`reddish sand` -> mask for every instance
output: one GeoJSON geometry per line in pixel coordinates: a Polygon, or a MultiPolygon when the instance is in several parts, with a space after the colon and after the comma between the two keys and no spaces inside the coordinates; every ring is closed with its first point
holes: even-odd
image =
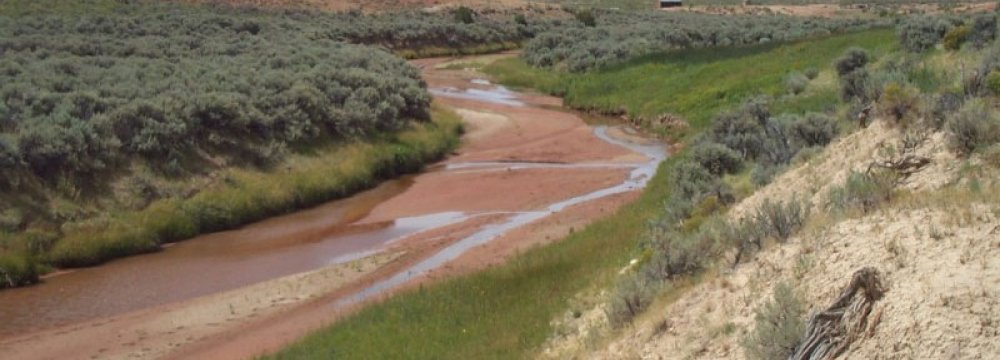
{"type": "MultiPolygon", "coordinates": [[[[413,177],[413,184],[397,195],[374,206],[359,223],[384,223],[398,218],[449,211],[484,213],[438,229],[421,232],[385,246],[378,255],[205,296],[0,340],[3,355],[21,359],[118,358],[238,359],[274,351],[356,309],[333,305],[339,300],[405,269],[486,226],[506,219],[508,215],[491,212],[540,210],[550,204],[618,184],[624,180],[630,168],[610,165],[627,165],[644,161],[642,156],[594,137],[591,128],[573,114],[549,109],[560,100],[551,97],[521,95],[524,106],[506,105],[474,100],[438,97],[438,101],[455,109],[466,119],[468,133],[459,152],[429,172],[413,177]],[[504,167],[450,169],[446,166],[486,161],[573,164],[602,164],[595,167],[508,168],[504,167]]],[[[394,290],[399,291],[444,277],[453,276],[495,265],[530,247],[554,241],[635,199],[639,192],[628,192],[582,203],[509,232],[394,290]]],[[[469,72],[435,70],[444,59],[419,60],[429,86],[489,89],[489,84],[469,84],[469,72]]]]}

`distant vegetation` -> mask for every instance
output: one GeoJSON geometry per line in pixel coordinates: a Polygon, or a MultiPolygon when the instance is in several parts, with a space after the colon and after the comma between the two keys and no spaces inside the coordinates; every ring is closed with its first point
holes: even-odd
{"type": "Polygon", "coordinates": [[[581,26],[563,26],[541,34],[526,44],[524,52],[524,60],[533,66],[564,68],[571,72],[581,72],[616,64],[637,56],[653,52],[676,49],[754,45],[771,42],[779,42],[888,25],[883,21],[852,18],[838,19],[811,18],[773,15],[769,16],[712,15],[682,12],[628,12],[608,11],[594,12],[588,11],[584,13],[593,25],[581,22],[581,26]]]}

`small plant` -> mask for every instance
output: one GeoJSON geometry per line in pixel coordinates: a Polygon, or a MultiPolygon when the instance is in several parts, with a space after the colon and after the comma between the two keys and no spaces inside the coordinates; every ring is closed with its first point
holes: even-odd
{"type": "Polygon", "coordinates": [[[809,113],[789,124],[791,136],[804,147],[824,146],[829,143],[837,136],[838,130],[837,125],[832,117],[819,113],[809,113]]]}
{"type": "Polygon", "coordinates": [[[771,300],[765,303],[756,310],[754,330],[741,340],[741,345],[745,350],[747,358],[757,360],[785,360],[794,352],[806,329],[805,317],[806,313],[806,305],[799,294],[786,282],[781,282],[775,286],[771,300]]]}
{"type": "Polygon", "coordinates": [[[809,82],[809,78],[805,75],[801,73],[797,72],[791,72],[785,77],[784,84],[787,91],[791,94],[796,95],[801,93],[805,91],[807,87],[809,82]]]}
{"type": "Polygon", "coordinates": [[[854,47],[847,49],[843,55],[835,61],[834,66],[838,75],[842,77],[866,66],[870,60],[870,56],[868,52],[861,48],[854,47]]]}
{"type": "Polygon", "coordinates": [[[959,110],[962,106],[965,100],[964,96],[960,92],[948,91],[934,96],[933,102],[927,121],[930,128],[937,130],[942,128],[947,118],[959,110]]]}
{"type": "Polygon", "coordinates": [[[889,83],[884,89],[878,103],[878,111],[895,125],[908,126],[910,117],[919,104],[919,91],[911,86],[897,83],[889,83]]]}
{"type": "Polygon", "coordinates": [[[981,100],[969,102],[947,120],[945,126],[949,133],[949,144],[958,153],[967,155],[978,149],[1000,142],[1000,118],[981,100]]]}
{"type": "Polygon", "coordinates": [[[997,27],[997,18],[995,14],[982,14],[975,17],[968,37],[969,41],[978,49],[985,47],[989,43],[993,41],[996,37],[997,27]]]}
{"type": "Polygon", "coordinates": [[[586,27],[596,27],[596,17],[591,9],[586,9],[584,10],[578,10],[575,14],[576,19],[586,27]]]}
{"type": "Polygon", "coordinates": [[[917,53],[925,51],[935,46],[942,38],[949,28],[949,24],[943,19],[930,16],[910,17],[902,22],[898,29],[899,40],[902,46],[909,51],[917,53]]]}
{"type": "Polygon", "coordinates": [[[852,172],[845,181],[844,185],[831,189],[828,198],[827,208],[832,211],[839,212],[845,212],[852,209],[856,209],[866,213],[873,211],[881,204],[891,199],[897,176],[889,171],[880,171],[871,173],[852,172]]]}
{"type": "Polygon", "coordinates": [[[454,19],[458,22],[465,24],[471,24],[475,22],[475,12],[471,9],[465,6],[461,6],[456,9],[453,12],[454,19]]]}
{"type": "Polygon", "coordinates": [[[712,174],[718,176],[735,173],[741,169],[743,164],[743,160],[740,154],[725,146],[717,143],[704,142],[695,146],[692,151],[692,159],[696,162],[700,164],[712,174]]]}
{"type": "Polygon", "coordinates": [[[971,31],[970,26],[958,26],[948,31],[943,38],[943,46],[945,49],[954,51],[959,50],[966,41],[971,31]]]}
{"type": "Polygon", "coordinates": [[[35,261],[29,255],[17,253],[19,254],[0,254],[0,289],[17,287],[32,284],[38,282],[39,278],[39,270],[35,261]]]}
{"type": "Polygon", "coordinates": [[[636,274],[632,274],[618,282],[614,295],[606,311],[611,324],[616,327],[620,327],[627,324],[634,318],[647,308],[651,302],[655,293],[656,286],[645,280],[643,276],[636,274]]]}
{"type": "Polygon", "coordinates": [[[985,79],[985,86],[988,91],[993,95],[1000,95],[1000,71],[994,70],[989,72],[985,79]]]}
{"type": "Polygon", "coordinates": [[[528,22],[526,18],[523,14],[516,14],[514,18],[515,23],[516,23],[523,26],[527,26],[528,22]]]}
{"type": "Polygon", "coordinates": [[[817,78],[819,74],[819,70],[815,67],[809,67],[804,70],[803,69],[803,73],[809,80],[813,80],[817,78]]]}

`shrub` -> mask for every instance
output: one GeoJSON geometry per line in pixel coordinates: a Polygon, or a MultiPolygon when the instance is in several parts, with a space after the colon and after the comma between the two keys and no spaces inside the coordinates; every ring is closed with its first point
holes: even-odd
{"type": "Polygon", "coordinates": [[[807,308],[800,295],[787,283],[781,282],[775,286],[771,300],[766,302],[756,310],[754,329],[740,342],[745,351],[747,358],[757,360],[780,360],[787,359],[795,350],[805,333],[806,328],[805,317],[807,308]]]}
{"type": "Polygon", "coordinates": [[[635,274],[631,274],[618,282],[613,296],[607,310],[607,315],[612,325],[616,327],[620,327],[630,322],[633,318],[641,313],[649,306],[653,299],[657,288],[657,286],[646,280],[643,276],[635,274]]]}
{"type": "Polygon", "coordinates": [[[667,280],[678,276],[694,274],[707,268],[713,260],[717,258],[725,248],[726,239],[720,229],[724,229],[724,222],[718,217],[714,217],[705,221],[693,232],[685,233],[669,230],[654,231],[650,241],[653,251],[652,258],[643,269],[645,277],[655,281],[667,280]]]}
{"type": "Polygon", "coordinates": [[[17,287],[37,283],[39,279],[39,269],[34,259],[22,253],[14,254],[0,254],[0,289],[17,287]]]}
{"type": "Polygon", "coordinates": [[[891,199],[897,178],[896,174],[888,171],[880,171],[882,172],[866,173],[853,172],[848,176],[843,185],[832,189],[828,196],[827,209],[834,212],[844,212],[855,209],[867,213],[873,211],[882,203],[891,199]]]}
{"type": "Polygon", "coordinates": [[[877,98],[877,92],[875,82],[865,69],[858,69],[840,77],[841,89],[841,97],[843,101],[855,101],[864,104],[871,102],[877,98]]]}
{"type": "Polygon", "coordinates": [[[523,14],[516,14],[514,18],[514,22],[518,24],[523,26],[527,26],[528,22],[526,18],[523,14]]]}
{"type": "Polygon", "coordinates": [[[982,101],[970,101],[948,119],[945,126],[949,133],[949,143],[953,150],[961,154],[968,155],[977,149],[991,145],[1000,141],[1000,118],[982,101]]]}
{"type": "Polygon", "coordinates": [[[687,199],[694,199],[704,194],[710,193],[721,184],[717,176],[714,175],[706,168],[697,163],[691,162],[683,162],[678,164],[671,176],[672,184],[671,190],[680,197],[687,199]]]}
{"type": "Polygon", "coordinates": [[[804,75],[810,80],[812,80],[817,78],[819,74],[819,70],[815,67],[807,67],[803,72],[804,75]]]}
{"type": "Polygon", "coordinates": [[[692,159],[706,169],[712,174],[716,176],[738,172],[742,166],[743,161],[740,155],[731,149],[723,145],[709,142],[703,142],[696,145],[692,150],[692,159]]]}
{"type": "Polygon", "coordinates": [[[997,19],[995,14],[980,14],[975,17],[973,21],[972,26],[969,32],[968,39],[976,48],[980,49],[984,47],[995,39],[997,30],[997,19]]]}
{"type": "Polygon", "coordinates": [[[779,165],[774,165],[756,164],[751,171],[750,177],[753,184],[758,187],[762,187],[768,184],[779,174],[784,171],[784,167],[779,165]]]}
{"type": "Polygon", "coordinates": [[[467,24],[471,24],[475,22],[475,15],[473,10],[465,6],[461,6],[453,11],[453,16],[455,20],[460,23],[467,24]]]}
{"type": "Polygon", "coordinates": [[[586,27],[596,27],[596,18],[592,9],[586,9],[584,10],[580,10],[575,13],[576,19],[586,27]]]}
{"type": "Polygon", "coordinates": [[[804,116],[789,124],[791,135],[802,147],[824,146],[833,140],[839,131],[836,123],[833,118],[827,115],[819,113],[809,113],[804,116]]]}
{"type": "Polygon", "coordinates": [[[924,16],[909,18],[901,22],[898,28],[898,33],[901,45],[910,52],[922,52],[931,48],[940,41],[949,28],[949,24],[943,19],[936,17],[924,16]]]}
{"type": "Polygon", "coordinates": [[[951,91],[948,91],[935,95],[932,101],[933,104],[928,119],[928,125],[933,129],[938,130],[942,128],[947,118],[959,110],[963,104],[965,100],[964,96],[960,93],[951,91]]]}
{"type": "Polygon", "coordinates": [[[870,60],[870,56],[868,52],[861,48],[853,47],[846,50],[842,56],[835,60],[834,65],[837,72],[838,76],[842,77],[866,66],[870,60]]]}
{"type": "Polygon", "coordinates": [[[943,40],[943,47],[948,50],[959,50],[963,44],[969,36],[971,30],[969,26],[959,26],[950,30],[944,35],[943,40]]]}
{"type": "Polygon", "coordinates": [[[985,86],[987,90],[989,90],[992,95],[1000,95],[1000,71],[994,70],[989,72],[985,79],[985,86]]]}
{"type": "Polygon", "coordinates": [[[801,73],[797,72],[790,72],[785,78],[784,83],[786,90],[790,93],[794,95],[799,94],[805,91],[807,87],[810,79],[801,73]]]}
{"type": "Polygon", "coordinates": [[[771,236],[779,242],[783,242],[793,235],[797,230],[803,226],[809,215],[810,210],[808,203],[795,199],[789,201],[785,203],[779,202],[773,202],[768,199],[766,199],[758,208],[754,220],[759,223],[766,229],[765,233],[771,236]]]}
{"type": "Polygon", "coordinates": [[[911,86],[894,83],[886,85],[878,102],[877,107],[880,114],[884,116],[892,123],[896,125],[908,126],[910,116],[919,104],[919,91],[911,86]]]}

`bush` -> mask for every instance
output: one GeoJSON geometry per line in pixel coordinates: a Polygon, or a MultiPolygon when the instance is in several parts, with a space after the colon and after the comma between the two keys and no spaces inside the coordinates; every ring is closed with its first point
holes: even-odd
{"type": "Polygon", "coordinates": [[[803,226],[809,215],[810,211],[810,207],[808,203],[795,199],[788,201],[787,203],[775,202],[766,199],[757,210],[754,220],[760,224],[766,229],[765,233],[771,236],[776,240],[780,242],[784,242],[798,230],[803,226]]]}
{"type": "Polygon", "coordinates": [[[690,275],[706,269],[714,259],[718,258],[725,249],[726,240],[725,233],[721,231],[724,227],[724,221],[717,216],[707,220],[693,232],[685,233],[669,230],[654,231],[651,240],[653,254],[651,259],[643,269],[644,275],[649,279],[656,281],[662,281],[685,275],[690,275]]]}
{"type": "Polygon", "coordinates": [[[784,171],[784,167],[779,165],[774,165],[756,164],[751,171],[750,177],[753,184],[758,187],[762,187],[767,185],[773,181],[774,177],[784,171]]]}
{"type": "Polygon", "coordinates": [[[926,16],[921,16],[917,17],[912,17],[902,21],[898,28],[898,32],[900,43],[904,49],[913,52],[922,52],[931,48],[937,44],[948,30],[950,25],[946,20],[938,17],[926,16]]]}
{"type": "Polygon", "coordinates": [[[39,270],[35,260],[24,254],[18,253],[16,254],[0,254],[0,289],[18,287],[37,283],[39,279],[39,270]]]}
{"type": "Polygon", "coordinates": [[[997,26],[997,21],[996,14],[980,14],[975,17],[971,28],[969,32],[968,39],[977,49],[981,49],[996,38],[997,26]]]}
{"type": "Polygon", "coordinates": [[[797,72],[791,72],[785,77],[784,84],[787,91],[792,94],[795,95],[799,94],[805,91],[807,87],[809,82],[809,78],[801,73],[797,72]]]}
{"type": "Polygon", "coordinates": [[[741,220],[738,225],[730,226],[726,233],[728,238],[725,242],[737,246],[737,252],[734,263],[738,263],[751,254],[764,247],[765,241],[769,239],[782,243],[799,230],[808,218],[810,211],[810,203],[794,199],[784,203],[771,201],[767,198],[750,216],[741,220]]]}
{"type": "Polygon", "coordinates": [[[575,18],[586,27],[596,27],[596,18],[592,9],[586,9],[584,10],[580,10],[575,13],[575,18]]]}
{"type": "Polygon", "coordinates": [[[892,124],[897,125],[908,126],[910,116],[918,106],[920,98],[918,90],[910,86],[897,83],[891,83],[886,85],[878,102],[877,106],[879,113],[887,118],[892,124]]]}
{"type": "Polygon", "coordinates": [[[870,55],[865,49],[853,47],[846,50],[842,56],[835,60],[834,65],[838,76],[842,77],[866,66],[870,60],[870,55]]]}
{"type": "Polygon", "coordinates": [[[989,72],[985,79],[985,86],[987,90],[989,90],[992,95],[1000,95],[1000,71],[994,70],[989,72]]]}
{"type": "Polygon", "coordinates": [[[945,126],[949,133],[949,143],[953,150],[961,154],[967,155],[978,149],[1000,142],[1000,121],[995,112],[982,101],[970,101],[948,119],[945,126]]]}
{"type": "Polygon", "coordinates": [[[803,72],[804,75],[810,80],[812,80],[817,78],[819,74],[819,70],[815,67],[807,67],[803,72]]]}
{"type": "Polygon", "coordinates": [[[959,26],[950,30],[944,35],[943,40],[943,47],[948,50],[959,50],[965,42],[969,36],[971,30],[969,26],[959,26]]]}
{"type": "Polygon", "coordinates": [[[864,213],[868,213],[874,210],[881,204],[891,199],[897,178],[896,174],[886,171],[868,174],[853,172],[848,176],[843,185],[832,189],[828,196],[827,210],[842,213],[851,210],[859,210],[864,213]]]}
{"type": "Polygon", "coordinates": [[[807,308],[805,303],[789,284],[782,282],[777,284],[773,290],[772,299],[756,310],[754,329],[740,342],[748,359],[761,360],[783,360],[788,358],[795,350],[805,333],[806,329],[805,317],[807,308]]]}
{"type": "Polygon", "coordinates": [[[473,10],[465,6],[461,6],[454,10],[453,14],[455,21],[465,24],[471,24],[475,22],[475,17],[474,19],[475,14],[473,10]]]}
{"type": "Polygon", "coordinates": [[[607,311],[607,315],[612,325],[616,327],[620,327],[627,324],[634,318],[645,310],[651,303],[658,287],[646,280],[643,276],[635,274],[631,274],[618,282],[615,290],[615,294],[612,298],[607,311]]]}
{"type": "Polygon", "coordinates": [[[804,116],[789,124],[791,134],[794,140],[798,142],[801,147],[825,146],[829,143],[837,136],[838,130],[837,124],[833,118],[827,115],[819,113],[809,113],[804,116]]]}
{"type": "Polygon", "coordinates": [[[959,110],[964,103],[965,99],[963,95],[957,92],[948,91],[935,95],[932,101],[933,104],[928,119],[928,125],[933,129],[938,130],[943,127],[947,118],[959,110]]]}
{"type": "Polygon", "coordinates": [[[878,97],[875,81],[871,77],[865,69],[858,69],[840,77],[841,89],[841,99],[846,102],[854,101],[863,104],[869,103],[878,97]]]}
{"type": "Polygon", "coordinates": [[[692,159],[706,169],[715,176],[719,176],[738,172],[743,165],[743,161],[740,155],[731,149],[723,145],[709,142],[703,142],[696,145],[692,150],[692,159]]]}

